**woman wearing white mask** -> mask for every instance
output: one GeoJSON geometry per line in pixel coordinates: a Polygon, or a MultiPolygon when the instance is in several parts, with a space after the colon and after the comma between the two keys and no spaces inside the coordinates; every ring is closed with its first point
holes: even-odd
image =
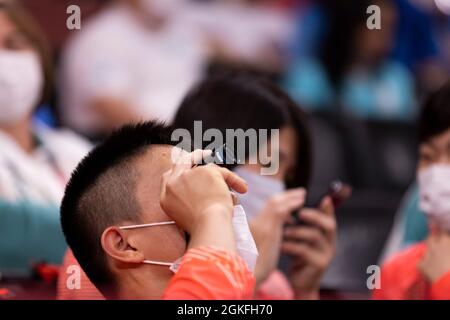
{"type": "Polygon", "coordinates": [[[386,262],[381,271],[381,289],[374,291],[374,299],[450,299],[450,82],[430,96],[423,108],[419,122],[419,161],[418,165],[419,203],[420,209],[426,214],[429,226],[430,234],[425,241],[414,245],[395,255],[386,262]]]}
{"type": "MultiPolygon", "coordinates": [[[[309,132],[306,123],[305,115],[301,111],[284,92],[269,82],[253,76],[241,74],[225,74],[206,80],[188,94],[177,113],[174,122],[174,127],[187,129],[194,137],[194,143],[198,143],[195,136],[195,121],[201,121],[203,131],[210,129],[218,129],[225,138],[227,129],[279,130],[279,145],[272,149],[272,140],[267,145],[278,157],[273,158],[271,163],[259,161],[255,164],[250,164],[250,146],[246,145],[245,163],[232,169],[248,182],[248,192],[239,199],[247,214],[259,253],[255,274],[258,286],[255,298],[264,299],[318,299],[320,279],[334,256],[336,225],[333,206],[330,199],[324,199],[319,209],[302,209],[305,199],[311,165],[309,132]],[[292,257],[292,266],[289,279],[276,269],[281,251],[292,257]],[[299,214],[306,225],[297,226],[292,223],[291,212],[299,214]],[[262,169],[275,166],[279,168],[270,175],[261,175],[262,169]]],[[[264,144],[259,144],[255,153],[266,147],[264,144]]],[[[206,148],[212,141],[201,141],[206,148]]]]}
{"type": "Polygon", "coordinates": [[[41,125],[32,123],[32,115],[35,108],[47,97],[51,87],[50,55],[39,29],[16,1],[1,0],[0,5],[0,272],[5,276],[28,275],[32,264],[43,261],[54,263],[60,263],[66,246],[59,224],[59,206],[67,180],[76,164],[90,148],[87,143],[68,132],[57,132],[41,125]]]}

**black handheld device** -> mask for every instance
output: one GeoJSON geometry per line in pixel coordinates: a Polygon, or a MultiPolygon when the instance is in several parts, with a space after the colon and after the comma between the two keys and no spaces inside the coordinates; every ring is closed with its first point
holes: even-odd
{"type": "MultiPolygon", "coordinates": [[[[306,207],[316,207],[316,208],[320,206],[320,202],[327,196],[331,198],[333,205],[335,209],[339,207],[351,196],[352,192],[352,188],[350,185],[346,184],[339,180],[336,180],[331,182],[326,192],[324,192],[318,201],[314,201],[308,200],[306,202],[306,207]]],[[[294,218],[297,224],[304,224],[298,216],[298,212],[301,208],[292,212],[293,219],[294,218]]]]}

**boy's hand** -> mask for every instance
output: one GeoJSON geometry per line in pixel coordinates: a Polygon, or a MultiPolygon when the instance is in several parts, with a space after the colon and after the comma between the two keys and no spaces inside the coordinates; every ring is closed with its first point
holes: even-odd
{"type": "Polygon", "coordinates": [[[426,252],[422,260],[419,262],[418,267],[421,273],[426,277],[429,282],[433,283],[450,271],[450,234],[442,231],[438,231],[430,235],[426,242],[427,248],[426,252]]]}
{"type": "Polygon", "coordinates": [[[171,170],[163,175],[162,189],[160,200],[160,204],[164,211],[183,229],[191,235],[191,242],[198,246],[203,245],[217,245],[227,248],[230,241],[230,230],[233,239],[231,223],[233,208],[233,199],[229,188],[244,194],[247,190],[247,185],[244,180],[227,169],[211,164],[194,168],[191,167],[207,154],[203,151],[199,150],[187,155],[192,161],[188,161],[184,158],[177,162],[171,170]],[[223,239],[217,236],[221,226],[224,228],[223,239]]]}

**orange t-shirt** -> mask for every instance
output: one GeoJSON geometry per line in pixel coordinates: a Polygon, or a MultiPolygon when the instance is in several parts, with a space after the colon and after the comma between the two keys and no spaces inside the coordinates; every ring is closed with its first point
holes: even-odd
{"type": "MultiPolygon", "coordinates": [[[[216,247],[203,247],[197,248],[189,249],[183,257],[179,270],[170,281],[163,295],[162,299],[170,300],[181,299],[206,299],[211,300],[216,299],[224,300],[251,299],[253,295],[255,283],[255,279],[253,275],[249,270],[245,262],[238,255],[216,247]]],[[[85,273],[81,269],[81,288],[70,290],[66,284],[69,275],[64,271],[71,265],[78,265],[78,263],[70,250],[67,251],[58,281],[58,290],[57,299],[64,300],[94,300],[105,299],[103,296],[89,280],[85,273]]]]}
{"type": "Polygon", "coordinates": [[[255,286],[255,279],[244,260],[238,255],[216,247],[205,247],[189,249],[183,258],[179,269],[168,285],[163,295],[162,299],[173,300],[198,300],[202,299],[213,300],[231,300],[244,299],[248,300],[252,298],[255,286]]]}
{"type": "Polygon", "coordinates": [[[381,288],[373,291],[373,299],[382,300],[422,300],[426,299],[433,300],[450,300],[450,272],[447,273],[434,283],[430,284],[424,277],[418,269],[417,266],[423,257],[427,249],[425,243],[420,243],[410,247],[399,253],[387,261],[381,270],[381,288]]]}

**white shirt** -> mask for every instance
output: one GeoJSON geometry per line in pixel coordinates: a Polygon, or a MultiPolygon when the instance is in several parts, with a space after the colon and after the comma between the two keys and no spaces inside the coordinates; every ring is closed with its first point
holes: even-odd
{"type": "Polygon", "coordinates": [[[59,205],[64,193],[65,185],[78,163],[91,149],[91,145],[80,137],[67,130],[53,130],[38,124],[33,131],[40,141],[40,146],[30,154],[21,149],[10,136],[0,131],[0,198],[5,201],[13,202],[26,201],[43,204],[59,205]]]}
{"type": "Polygon", "coordinates": [[[91,101],[98,97],[116,98],[129,103],[135,113],[146,119],[156,119],[170,121],[185,94],[201,78],[206,57],[206,50],[202,41],[202,36],[181,19],[181,16],[175,17],[159,30],[155,31],[148,28],[126,7],[121,5],[114,5],[106,9],[87,24],[83,26],[81,31],[73,37],[63,56],[62,75],[62,115],[65,123],[84,133],[95,133],[95,129],[101,124],[102,120],[92,107],[91,101]]]}
{"type": "Polygon", "coordinates": [[[192,4],[187,7],[187,14],[190,20],[194,23],[211,39],[217,41],[226,52],[238,59],[245,62],[250,62],[261,61],[264,57],[264,53],[269,49],[274,47],[282,50],[287,48],[288,44],[292,39],[295,20],[295,14],[269,6],[247,5],[230,2],[222,1],[217,3],[206,3],[192,4]]]}

